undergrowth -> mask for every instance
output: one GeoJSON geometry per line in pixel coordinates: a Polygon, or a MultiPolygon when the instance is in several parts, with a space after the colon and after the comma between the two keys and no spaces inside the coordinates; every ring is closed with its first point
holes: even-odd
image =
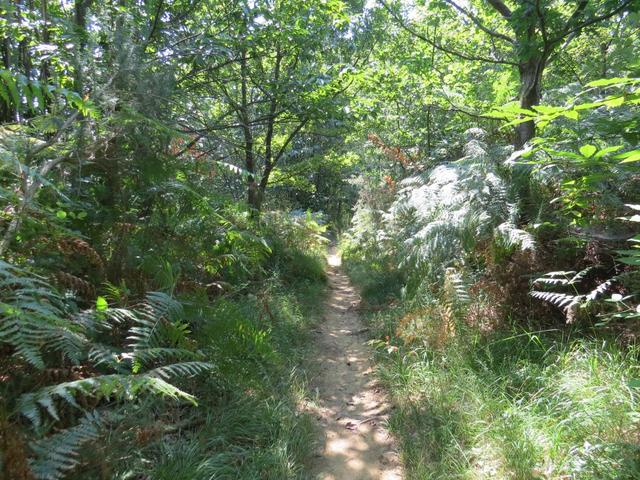
{"type": "MultiPolygon", "coordinates": [[[[3,323],[0,332],[3,360],[0,364],[0,477],[14,480],[55,479],[301,479],[315,438],[310,419],[298,408],[307,395],[305,377],[302,367],[310,331],[318,318],[326,286],[323,228],[310,219],[300,223],[279,212],[270,212],[271,218],[248,224],[248,229],[226,226],[212,251],[202,255],[210,267],[181,257],[174,242],[165,251],[169,260],[145,258],[141,268],[143,282],[158,289],[138,294],[124,278],[118,285],[105,283],[89,294],[104,293],[91,302],[75,296],[75,290],[60,291],[33,270],[2,262],[3,323]]],[[[241,222],[249,218],[240,212],[236,218],[241,222]]]]}
{"type": "MultiPolygon", "coordinates": [[[[640,477],[640,432],[639,349],[634,346],[622,349],[615,340],[576,329],[569,330],[526,331],[521,327],[504,328],[485,335],[458,322],[456,329],[443,344],[437,344],[426,334],[418,341],[404,336],[402,319],[411,313],[425,315],[407,303],[369,315],[378,353],[379,377],[388,390],[396,408],[390,420],[390,430],[398,439],[408,479],[632,479],[640,477]]],[[[427,322],[439,322],[440,318],[430,317],[427,322]]]]}
{"type": "Polygon", "coordinates": [[[135,478],[140,474],[157,480],[194,479],[286,479],[303,478],[303,466],[310,453],[314,433],[310,419],[296,407],[306,394],[306,376],[297,368],[303,359],[308,332],[317,317],[324,290],[323,284],[312,280],[303,280],[296,285],[287,284],[277,277],[267,281],[260,292],[231,299],[221,299],[200,312],[201,323],[194,329],[194,335],[207,353],[213,358],[220,359],[217,371],[209,377],[201,379],[194,392],[201,401],[183,420],[184,427],[151,440],[140,456],[126,459],[127,467],[112,478],[135,478]]]}

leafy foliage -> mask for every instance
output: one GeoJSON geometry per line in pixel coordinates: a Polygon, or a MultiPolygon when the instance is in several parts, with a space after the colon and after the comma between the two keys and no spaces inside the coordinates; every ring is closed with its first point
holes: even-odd
{"type": "Polygon", "coordinates": [[[520,478],[567,476],[590,478],[633,478],[631,433],[621,426],[636,406],[631,379],[637,362],[621,350],[636,340],[640,286],[637,224],[640,186],[636,169],[640,155],[637,1],[432,1],[428,2],[319,0],[192,0],[128,2],[0,0],[0,386],[0,476],[11,478],[304,478],[311,435],[308,419],[297,410],[307,387],[298,367],[326,278],[324,256],[328,237],[340,237],[347,269],[362,287],[363,309],[378,309],[380,356],[400,360],[389,369],[428,397],[434,411],[402,410],[402,415],[430,435],[448,431],[423,450],[420,441],[402,443],[415,478],[478,476],[451,465],[482,465],[482,476],[520,478]],[[611,350],[565,339],[583,328],[603,338],[611,331],[621,346],[611,350]],[[488,468],[492,460],[465,447],[500,444],[499,470],[488,468]],[[595,417],[613,433],[578,427],[575,417],[587,425],[595,417]],[[545,349],[537,330],[562,331],[545,349]],[[521,347],[520,338],[528,342],[517,359],[499,345],[521,347]],[[570,425],[571,435],[545,429],[548,424],[570,425]],[[591,388],[598,391],[597,402],[583,402],[591,388]],[[438,423],[453,412],[465,421],[438,423]],[[592,368],[606,363],[602,382],[592,368]],[[430,452],[452,468],[440,469],[430,452]],[[465,436],[465,426],[484,425],[465,436]],[[607,401],[616,415],[605,416],[607,401]],[[588,388],[574,378],[589,378],[588,388]]]}

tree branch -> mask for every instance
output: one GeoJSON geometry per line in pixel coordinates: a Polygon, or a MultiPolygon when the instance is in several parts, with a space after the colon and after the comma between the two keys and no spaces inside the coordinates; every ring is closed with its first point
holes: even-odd
{"type": "Polygon", "coordinates": [[[425,36],[406,24],[402,19],[398,17],[384,0],[379,0],[381,4],[396,21],[399,25],[402,28],[414,36],[424,41],[433,47],[448,54],[453,55],[468,61],[476,61],[495,64],[501,64],[515,66],[519,65],[515,62],[498,59],[494,59],[472,55],[454,50],[444,46],[425,36]]]}
{"type": "Polygon", "coordinates": [[[510,19],[512,14],[511,10],[500,0],[487,0],[488,3],[506,19],[510,19]]]}
{"type": "Polygon", "coordinates": [[[627,0],[614,9],[606,13],[586,20],[572,27],[571,24],[575,23],[576,19],[580,17],[584,9],[588,0],[583,0],[577,8],[573,15],[567,22],[565,31],[550,41],[552,43],[557,43],[566,38],[567,39],[563,45],[563,48],[567,46],[570,41],[583,29],[587,27],[608,19],[622,12],[636,0],[627,0]],[[585,6],[580,9],[580,7],[584,2],[585,6]]]}
{"type": "Polygon", "coordinates": [[[464,15],[468,17],[479,29],[493,37],[498,38],[507,42],[514,44],[515,40],[508,36],[504,34],[495,31],[487,27],[480,21],[478,17],[473,14],[468,10],[462,7],[457,4],[452,0],[443,0],[464,15]]]}

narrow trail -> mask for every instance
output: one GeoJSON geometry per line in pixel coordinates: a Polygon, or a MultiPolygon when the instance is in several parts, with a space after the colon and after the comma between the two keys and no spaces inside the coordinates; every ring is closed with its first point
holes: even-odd
{"type": "Polygon", "coordinates": [[[340,257],[332,250],[329,258],[329,277],[330,295],[327,301],[324,320],[317,333],[313,358],[317,365],[317,372],[311,383],[312,391],[317,392],[317,402],[309,409],[317,419],[324,435],[312,468],[312,478],[316,480],[399,480],[403,478],[401,466],[394,441],[385,427],[390,407],[381,388],[377,384],[371,368],[372,351],[366,344],[366,333],[357,311],[359,297],[340,267],[340,257]]]}

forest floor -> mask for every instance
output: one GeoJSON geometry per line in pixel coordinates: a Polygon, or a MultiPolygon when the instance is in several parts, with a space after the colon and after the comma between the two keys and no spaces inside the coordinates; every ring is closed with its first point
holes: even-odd
{"type": "Polygon", "coordinates": [[[366,330],[358,313],[359,296],[341,269],[340,257],[332,249],[328,259],[329,292],[323,320],[316,331],[316,341],[310,357],[315,366],[310,390],[315,393],[314,401],[306,408],[317,420],[323,437],[311,468],[312,478],[320,480],[398,480],[403,478],[399,457],[394,440],[385,426],[391,407],[372,370],[372,350],[366,343],[366,330]]]}

